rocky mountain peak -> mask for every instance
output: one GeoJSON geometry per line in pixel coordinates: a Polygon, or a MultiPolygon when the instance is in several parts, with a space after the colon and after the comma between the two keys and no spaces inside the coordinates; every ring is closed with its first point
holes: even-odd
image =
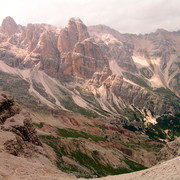
{"type": "Polygon", "coordinates": [[[12,17],[9,16],[5,18],[2,23],[1,27],[1,31],[5,34],[9,36],[10,36],[16,33],[17,31],[18,33],[18,26],[12,17]]]}
{"type": "Polygon", "coordinates": [[[67,28],[63,28],[60,32],[60,34],[58,40],[58,48],[60,52],[63,52],[72,51],[74,46],[78,41],[82,41],[87,38],[89,38],[89,34],[87,30],[87,28],[82,21],[78,18],[72,18],[68,21],[68,25],[67,28]]]}
{"type": "Polygon", "coordinates": [[[78,23],[83,24],[82,20],[78,17],[77,18],[73,17],[69,19],[68,24],[68,25],[72,23],[78,23]]]}
{"type": "Polygon", "coordinates": [[[157,28],[156,33],[168,33],[168,31],[164,29],[158,29],[157,28]]]}
{"type": "Polygon", "coordinates": [[[161,150],[158,154],[157,158],[158,162],[161,162],[169,160],[174,158],[180,156],[180,137],[179,137],[173,141],[167,143],[165,147],[161,149],[161,150]]]}

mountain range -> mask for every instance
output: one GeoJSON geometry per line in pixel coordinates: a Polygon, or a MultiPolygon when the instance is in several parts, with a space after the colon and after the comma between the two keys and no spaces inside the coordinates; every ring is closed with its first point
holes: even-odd
{"type": "Polygon", "coordinates": [[[40,139],[54,150],[57,156],[54,161],[61,170],[72,173],[78,177],[96,177],[133,171],[149,167],[157,163],[157,153],[164,146],[166,141],[173,140],[180,134],[180,31],[171,32],[161,29],[149,34],[123,34],[104,25],[99,25],[87,27],[79,18],[71,18],[66,28],[61,28],[46,24],[29,24],[25,26],[17,25],[13,18],[7,17],[3,21],[0,28],[0,90],[10,92],[24,109],[28,109],[37,128],[40,139]],[[89,160],[89,165],[85,164],[85,160],[89,160]]]}

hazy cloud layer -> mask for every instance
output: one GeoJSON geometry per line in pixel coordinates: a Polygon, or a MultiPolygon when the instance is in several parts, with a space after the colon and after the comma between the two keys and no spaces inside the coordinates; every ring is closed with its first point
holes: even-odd
{"type": "Polygon", "coordinates": [[[18,24],[26,25],[28,23],[46,23],[51,24],[57,26],[66,26],[67,22],[70,17],[80,17],[84,23],[88,26],[89,25],[104,24],[120,31],[120,32],[137,33],[146,33],[154,31],[159,28],[164,28],[171,31],[176,30],[180,30],[180,0],[33,0],[29,1],[23,0],[0,0],[0,23],[7,16],[13,17],[18,24]]]}

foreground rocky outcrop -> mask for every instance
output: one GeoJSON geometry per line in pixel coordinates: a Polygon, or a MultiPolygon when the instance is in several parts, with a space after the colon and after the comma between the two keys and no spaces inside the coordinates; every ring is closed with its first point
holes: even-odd
{"type": "Polygon", "coordinates": [[[0,109],[1,131],[0,129],[1,137],[1,145],[4,149],[4,150],[10,154],[17,156],[30,157],[36,152],[43,153],[42,143],[40,141],[37,135],[31,119],[30,114],[21,109],[19,105],[15,102],[12,96],[1,93],[0,96],[0,109]]]}
{"type": "Polygon", "coordinates": [[[43,146],[37,135],[36,131],[33,125],[32,126],[32,121],[29,113],[25,111],[14,101],[13,97],[4,93],[0,92],[0,163],[1,161],[0,168],[0,179],[55,179],[68,179],[72,178],[65,175],[56,169],[56,168],[48,158],[48,151],[50,154],[51,150],[45,149],[43,146]]]}
{"type": "Polygon", "coordinates": [[[157,158],[158,162],[161,162],[169,160],[176,157],[180,156],[180,137],[178,137],[178,138],[171,142],[168,142],[165,147],[161,149],[161,150],[158,154],[157,158]]]}

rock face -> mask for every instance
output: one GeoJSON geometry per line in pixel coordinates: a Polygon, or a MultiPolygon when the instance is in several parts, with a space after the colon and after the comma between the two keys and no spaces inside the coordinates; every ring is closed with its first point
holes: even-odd
{"type": "Polygon", "coordinates": [[[158,154],[157,158],[158,162],[160,162],[170,160],[176,157],[180,156],[180,137],[179,137],[173,141],[166,144],[166,146],[162,149],[161,150],[158,154]]]}
{"type": "Polygon", "coordinates": [[[46,72],[50,76],[58,79],[62,81],[73,81],[74,77],[79,77],[85,79],[92,78],[93,73],[102,71],[106,66],[114,72],[123,75],[127,79],[134,82],[135,81],[124,73],[125,72],[140,76],[148,82],[150,86],[158,88],[163,87],[168,88],[178,96],[180,95],[179,88],[179,52],[180,32],[174,32],[171,33],[164,30],[158,30],[154,33],[151,33],[147,35],[140,35],[122,34],[106,26],[100,25],[87,28],[79,18],[71,18],[68,23],[68,27],[60,29],[46,24],[29,24],[25,27],[16,24],[14,20],[10,17],[7,17],[3,22],[1,26],[0,41],[0,59],[10,66],[12,67],[27,68],[31,68],[40,63],[40,68],[46,72]]]}
{"type": "Polygon", "coordinates": [[[25,111],[14,101],[13,97],[2,92],[0,92],[0,162],[1,160],[0,169],[0,178],[3,179],[30,179],[52,179],[52,175],[54,180],[61,179],[69,179],[74,178],[70,176],[64,174],[60,171],[56,169],[56,168],[48,158],[48,154],[38,137],[35,129],[32,123],[32,120],[29,113],[25,111]]]}
{"type": "MultiPolygon", "coordinates": [[[[179,133],[178,129],[179,125],[178,121],[180,108],[179,103],[179,81],[180,33],[160,30],[154,33],[143,35],[122,34],[110,28],[101,25],[87,28],[79,18],[70,19],[67,28],[59,28],[45,24],[29,24],[25,27],[16,24],[13,19],[8,17],[2,23],[0,34],[0,89],[11,92],[21,104],[36,111],[40,109],[45,112],[52,112],[52,117],[44,115],[41,124],[38,120],[39,132],[43,132],[41,139],[55,149],[55,155],[49,147],[48,152],[61,168],[67,168],[70,172],[76,167],[77,176],[84,172],[83,176],[115,174],[125,168],[126,172],[144,168],[141,165],[150,166],[155,163],[155,151],[164,145],[153,141],[149,139],[171,139],[179,133]],[[84,116],[76,118],[63,115],[65,111],[75,112],[84,116]],[[79,157],[80,151],[85,159],[79,157]],[[92,164],[87,164],[87,157],[92,164]],[[87,121],[81,120],[87,116],[87,121]],[[62,126],[67,128],[61,130],[62,126]],[[97,164],[100,168],[96,170],[97,164]],[[54,122],[50,121],[54,117],[54,122]],[[108,161],[113,158],[112,162],[108,161]]],[[[48,161],[47,165],[53,166],[46,157],[48,155],[37,135],[28,113],[21,109],[11,96],[0,93],[0,157],[4,166],[10,167],[2,157],[12,157],[15,163],[16,158],[26,161],[27,157],[36,160],[46,159],[44,164],[48,161]]],[[[172,151],[169,155],[161,155],[168,157],[176,153],[172,151]]],[[[37,167],[45,168],[41,162],[37,167]]],[[[31,174],[37,173],[36,167],[31,174]]]]}
{"type": "Polygon", "coordinates": [[[3,21],[1,27],[1,32],[8,36],[11,36],[18,32],[18,27],[15,21],[10,17],[6,17],[3,21]]]}
{"type": "MultiPolygon", "coordinates": [[[[143,123],[147,116],[146,111],[150,112],[152,118],[171,112],[174,117],[178,116],[179,108],[179,57],[180,35],[179,31],[175,32],[168,32],[164,30],[158,30],[157,32],[144,35],[122,34],[108,27],[101,25],[87,28],[79,18],[71,18],[66,28],[59,28],[45,24],[29,24],[25,27],[15,25],[14,20],[8,18],[3,21],[1,28],[8,29],[9,24],[19,31],[13,31],[12,35],[8,35],[5,30],[1,31],[0,36],[0,70],[4,73],[1,79],[3,86],[5,90],[9,89],[5,81],[10,78],[9,82],[15,82],[11,79],[20,79],[26,88],[23,92],[26,92],[26,96],[30,95],[36,98],[33,101],[29,98],[30,104],[40,105],[41,103],[50,108],[67,110],[84,113],[88,112],[92,115],[109,117],[114,117],[119,123],[132,122],[140,127],[144,129],[143,123]],[[14,77],[8,77],[7,73],[14,77]],[[12,21],[11,23],[4,23],[7,22],[12,21]]],[[[19,86],[19,80],[11,89],[15,88],[19,86]]],[[[18,97],[18,93],[15,93],[18,97]]]]}
{"type": "Polygon", "coordinates": [[[68,75],[80,77],[86,79],[90,79],[95,72],[100,72],[105,68],[103,67],[107,67],[109,68],[108,60],[104,57],[103,56],[101,49],[94,43],[88,39],[85,40],[76,44],[72,53],[64,54],[62,55],[64,58],[62,62],[62,67],[64,68],[59,68],[63,71],[64,75],[68,75]]]}
{"type": "Polygon", "coordinates": [[[1,41],[3,42],[0,47],[0,59],[4,61],[7,64],[12,67],[27,68],[31,68],[35,67],[39,62],[40,66],[40,69],[50,76],[58,79],[62,81],[72,81],[74,77],[83,78],[91,78],[94,72],[102,71],[104,67],[109,66],[107,58],[104,57],[102,52],[98,45],[93,42],[93,40],[89,39],[89,34],[87,28],[79,18],[71,18],[68,23],[68,27],[61,29],[61,30],[52,26],[44,24],[29,24],[25,27],[17,26],[15,22],[12,18],[8,17],[3,21],[2,26],[2,36],[1,41]],[[10,37],[8,45],[4,43],[7,39],[6,36],[10,37]]]}
{"type": "Polygon", "coordinates": [[[68,81],[72,80],[72,77],[79,77],[84,79],[88,79],[91,78],[94,72],[101,71],[105,66],[109,66],[107,59],[104,57],[102,52],[98,45],[96,45],[90,38],[89,40],[89,35],[87,31],[87,28],[79,18],[71,18],[68,23],[68,27],[61,30],[58,39],[57,47],[61,55],[61,60],[59,65],[58,76],[60,79],[64,79],[68,81]]]}
{"type": "Polygon", "coordinates": [[[0,123],[3,124],[6,120],[8,118],[15,115],[15,114],[20,112],[20,109],[16,102],[15,102],[13,97],[12,96],[8,96],[5,94],[1,94],[0,99],[0,113],[1,111],[0,119],[0,123]]]}
{"type": "Polygon", "coordinates": [[[45,32],[41,37],[41,43],[38,51],[39,51],[41,55],[40,56],[41,68],[49,75],[56,78],[58,77],[58,70],[60,62],[60,54],[57,48],[57,40],[55,36],[52,32],[45,32]]]}
{"type": "Polygon", "coordinates": [[[180,96],[180,92],[177,89],[178,80],[179,76],[179,50],[180,35],[179,31],[175,32],[169,32],[165,30],[157,30],[156,32],[144,35],[122,34],[108,27],[101,25],[97,26],[92,26],[88,28],[90,36],[94,37],[96,41],[103,51],[109,58],[112,69],[117,74],[117,68],[115,68],[115,61],[119,68],[120,73],[126,72],[134,74],[138,74],[147,80],[148,80],[152,87],[157,87],[155,88],[164,87],[171,89],[178,96],[180,96]]]}
{"type": "Polygon", "coordinates": [[[62,54],[62,52],[66,52],[73,51],[73,49],[75,45],[78,41],[80,42],[86,39],[87,38],[89,38],[89,35],[87,31],[87,28],[79,18],[71,18],[68,23],[68,27],[61,30],[58,39],[58,49],[62,54]]]}
{"type": "Polygon", "coordinates": [[[35,130],[34,126],[32,125],[32,121],[29,114],[21,109],[18,104],[14,101],[13,97],[2,93],[0,95],[0,110],[1,134],[3,138],[7,133],[6,139],[2,138],[1,141],[1,149],[2,147],[6,150],[5,151],[13,155],[18,156],[23,156],[27,157],[33,155],[33,152],[38,151],[38,147],[40,153],[42,150],[41,148],[42,144],[39,139],[35,130]]]}

